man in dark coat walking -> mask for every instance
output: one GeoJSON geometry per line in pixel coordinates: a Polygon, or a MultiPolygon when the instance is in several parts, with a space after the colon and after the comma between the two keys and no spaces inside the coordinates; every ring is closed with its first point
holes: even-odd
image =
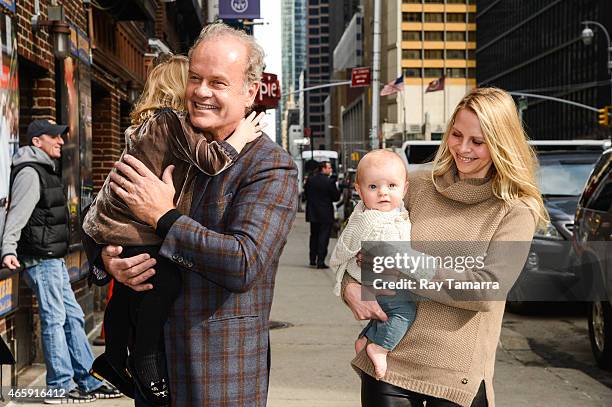
{"type": "Polygon", "coordinates": [[[309,251],[310,266],[315,266],[320,269],[328,268],[325,262],[331,231],[334,219],[333,206],[333,202],[339,200],[341,195],[335,183],[330,177],[332,170],[331,163],[326,161],[320,164],[316,173],[308,178],[305,187],[305,194],[307,202],[306,207],[306,221],[310,223],[311,227],[309,251]]]}

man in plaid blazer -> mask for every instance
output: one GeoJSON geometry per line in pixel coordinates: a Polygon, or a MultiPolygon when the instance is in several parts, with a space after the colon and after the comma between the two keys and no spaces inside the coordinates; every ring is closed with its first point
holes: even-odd
{"type": "MultiPolygon", "coordinates": [[[[282,148],[264,135],[245,147],[231,167],[213,178],[199,173],[195,182],[190,216],[182,215],[174,207],[171,167],[166,170],[160,180],[135,158],[128,156],[114,166],[121,172],[113,176],[112,187],[140,220],[155,227],[157,234],[164,239],[159,253],[181,267],[183,283],[182,291],[172,310],[165,333],[172,404],[176,406],[262,406],[266,404],[269,370],[269,340],[268,323],[277,266],[297,209],[297,171],[292,159],[282,148]]],[[[222,141],[232,133],[257,95],[263,64],[263,52],[251,37],[222,24],[206,26],[190,51],[190,70],[186,98],[191,122],[215,140],[222,141]]],[[[121,259],[119,246],[106,246],[100,255],[105,269],[119,281],[137,290],[151,289],[146,281],[154,272],[154,260],[145,255],[121,259]]],[[[92,275],[94,282],[101,283],[108,279],[105,272],[94,267],[92,275]]]]}

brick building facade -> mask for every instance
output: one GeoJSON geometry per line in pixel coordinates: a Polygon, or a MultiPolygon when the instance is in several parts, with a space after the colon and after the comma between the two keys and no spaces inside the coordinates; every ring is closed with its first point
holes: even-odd
{"type": "MultiPolygon", "coordinates": [[[[80,247],[79,215],[100,187],[112,165],[119,157],[124,145],[123,133],[129,124],[129,115],[134,97],[143,86],[148,68],[156,54],[161,51],[185,53],[200,32],[205,16],[199,2],[182,2],[168,3],[157,0],[98,0],[94,3],[77,0],[42,1],[38,0],[0,0],[0,16],[4,38],[10,38],[9,30],[14,34],[18,102],[18,123],[19,145],[26,145],[26,129],[31,120],[43,118],[70,125],[70,132],[63,150],[62,173],[66,183],[71,220],[70,252],[65,258],[74,290],[86,316],[86,331],[96,327],[95,312],[104,308],[105,289],[86,286],[87,261],[80,247]],[[65,60],[54,55],[54,34],[51,26],[33,30],[33,17],[38,14],[38,22],[55,18],[58,8],[51,10],[53,5],[61,7],[63,21],[70,27],[70,53],[65,60]]],[[[40,342],[40,324],[37,314],[37,305],[30,289],[5,270],[0,270],[0,304],[4,300],[2,287],[8,287],[9,305],[4,310],[0,305],[0,333],[17,358],[17,367],[3,367],[3,385],[16,385],[18,373],[32,363],[42,361],[40,342]]],[[[8,63],[3,59],[2,68],[8,63]]]]}

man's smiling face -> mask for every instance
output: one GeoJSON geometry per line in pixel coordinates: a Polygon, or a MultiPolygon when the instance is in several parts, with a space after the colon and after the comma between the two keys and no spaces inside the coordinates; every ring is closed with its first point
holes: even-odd
{"type": "Polygon", "coordinates": [[[188,82],[186,92],[187,106],[191,121],[194,126],[212,134],[215,139],[221,140],[227,137],[236,127],[245,114],[246,109],[251,106],[259,88],[259,83],[249,84],[245,89],[245,76],[248,50],[246,45],[236,38],[229,36],[224,36],[205,40],[194,49],[191,57],[188,82]]]}

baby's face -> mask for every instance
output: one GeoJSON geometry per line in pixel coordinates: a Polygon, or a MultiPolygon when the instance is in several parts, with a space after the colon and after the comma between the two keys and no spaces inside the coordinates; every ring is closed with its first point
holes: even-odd
{"type": "Polygon", "coordinates": [[[406,172],[403,165],[391,162],[390,164],[369,165],[359,177],[359,181],[356,185],[356,189],[365,205],[368,209],[374,209],[386,212],[400,208],[403,204],[403,198],[407,190],[406,172]]]}

